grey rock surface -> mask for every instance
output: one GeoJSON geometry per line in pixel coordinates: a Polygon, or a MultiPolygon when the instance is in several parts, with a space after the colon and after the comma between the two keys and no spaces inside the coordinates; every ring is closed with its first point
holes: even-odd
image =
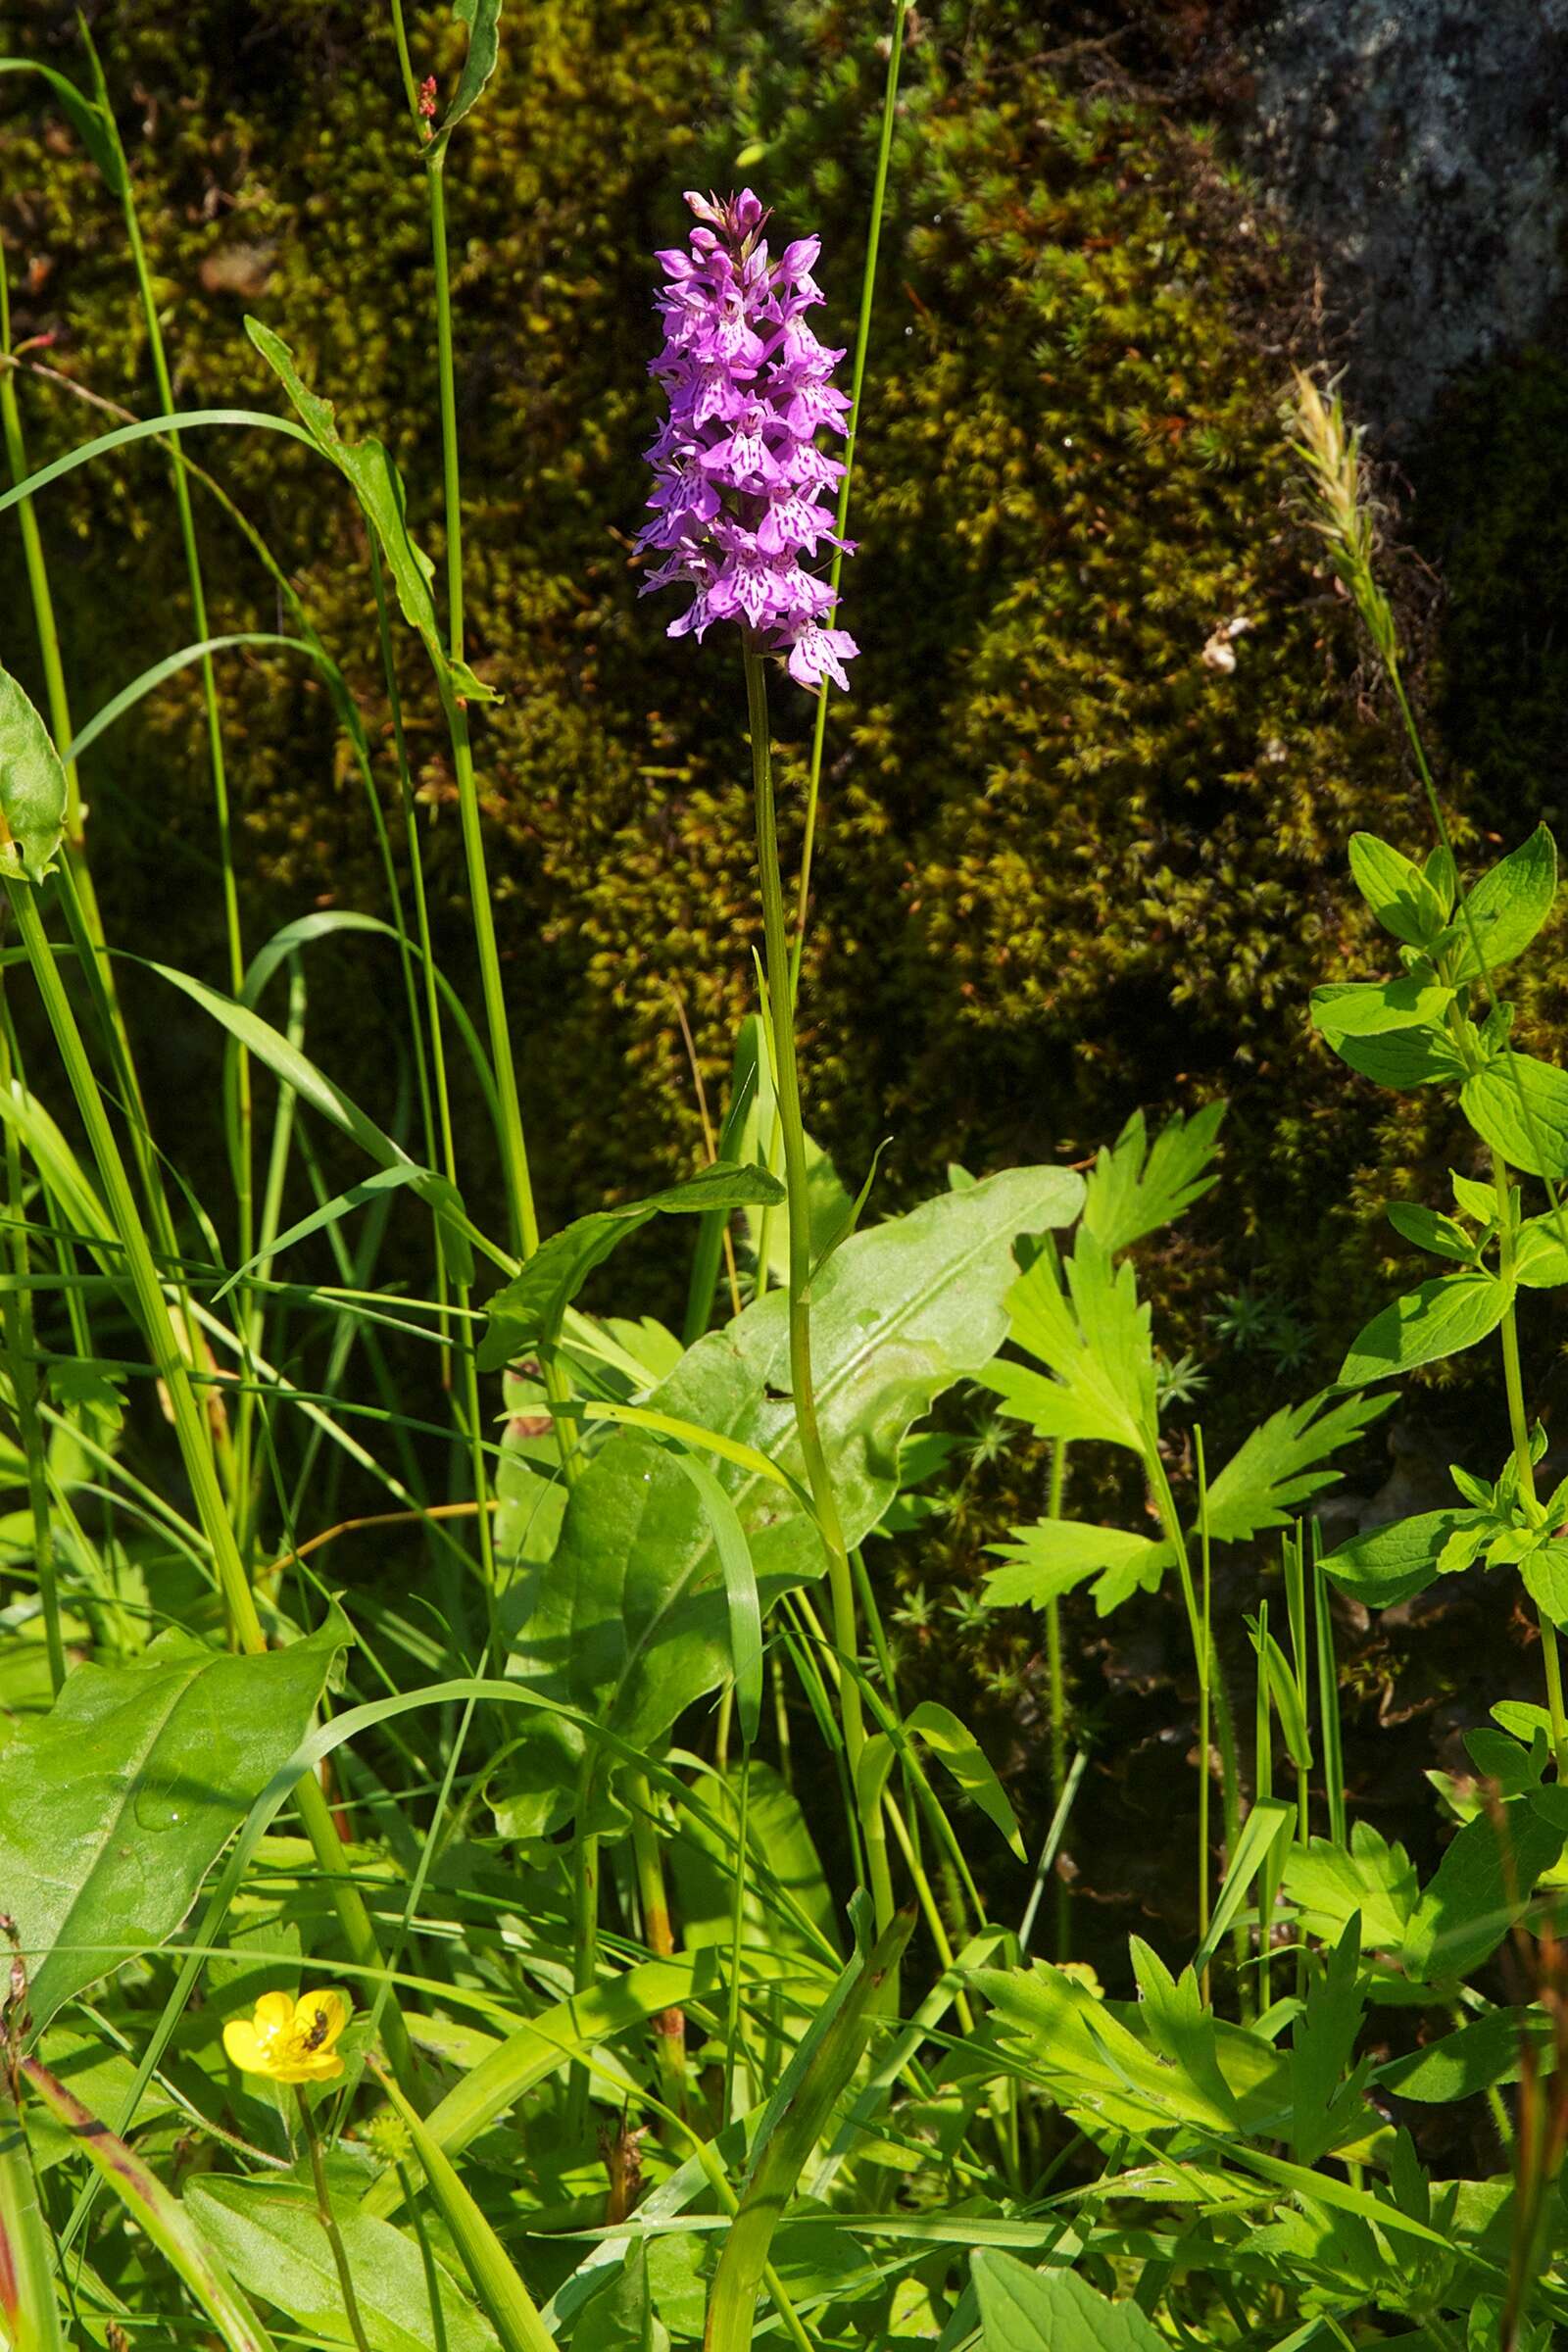
{"type": "Polygon", "coordinates": [[[1241,38],[1253,89],[1242,132],[1251,166],[1273,202],[1305,233],[1321,259],[1326,306],[1354,346],[1348,387],[1352,405],[1396,445],[1423,421],[1446,379],[1467,364],[1539,337],[1561,338],[1568,305],[1568,0],[1263,0],[1241,38]]]}

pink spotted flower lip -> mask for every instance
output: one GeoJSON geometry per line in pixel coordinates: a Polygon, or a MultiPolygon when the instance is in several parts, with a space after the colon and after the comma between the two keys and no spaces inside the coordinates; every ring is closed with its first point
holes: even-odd
{"type": "Polygon", "coordinates": [[[822,502],[844,474],[843,463],[818,443],[819,433],[846,434],[851,402],[831,379],[844,353],[821,344],[805,314],[825,299],[812,274],[821,246],[815,235],[794,241],[773,261],[763,234],[768,215],[750,188],[723,200],[688,191],[686,200],[696,220],[686,246],[658,253],[663,282],[656,301],[665,344],[649,368],[667,397],[667,416],[647,455],[656,478],[638,549],[662,559],[643,583],[643,593],[679,584],[695,593],[667,633],[701,637],[714,621],[736,620],[787,655],[790,674],[813,692],[828,679],[847,688],[845,662],[858,651],[849,632],[829,625],[834,594],[808,564],[823,547],[854,552],[837,534],[822,502]]]}

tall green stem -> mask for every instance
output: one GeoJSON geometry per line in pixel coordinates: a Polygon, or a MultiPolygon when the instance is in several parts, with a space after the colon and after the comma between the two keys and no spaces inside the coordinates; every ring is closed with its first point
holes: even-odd
{"type": "MultiPolygon", "coordinates": [[[[151,1250],[140,1210],[42,920],[35,885],[6,876],[4,887],[98,1170],[111,1222],[124,1260],[138,1320],[169,1403],[183,1463],[234,1639],[243,1650],[259,1655],[267,1642],[220,1483],[203,1412],[151,1250]]],[[[314,1775],[306,1775],[295,1790],[296,1805],[329,1887],[345,1940],[356,1963],[379,1973],[382,1964],[373,1925],[353,1879],[325,1796],[314,1775]]],[[[413,2053],[400,2010],[393,2004],[386,2013],[386,2041],[398,2078],[416,2084],[413,2053]]]]}
{"type": "MultiPolygon", "coordinates": [[[[1509,1421],[1521,1498],[1531,1519],[1538,1522],[1544,1516],[1537,1494],[1513,1297],[1515,1246],[1512,1203],[1506,1166],[1495,1150],[1492,1155],[1499,1217],[1499,1279],[1510,1295],[1500,1330],[1509,1421]]],[[[1538,1612],[1553,1749],[1559,1780],[1568,1779],[1568,1717],[1565,1712],[1561,1664],[1555,1627],[1544,1610],[1538,1612]]]]}
{"type": "MultiPolygon", "coordinates": [[[[837,539],[846,536],[859,425],[861,394],[868,353],[876,272],[885,206],[908,0],[894,0],[893,20],[852,370],[850,421],[843,454],[844,470],[839,487],[835,526],[837,539]]],[[[791,990],[798,989],[809,895],[809,887],[817,823],[829,690],[825,680],[818,694],[808,785],[802,857],[797,891],[795,930],[791,955],[791,990]]],[[[828,576],[834,601],[824,625],[835,625],[843,554],[835,547],[828,576]]]]}
{"type": "MultiPolygon", "coordinates": [[[[1052,1793],[1054,1810],[1060,1806],[1066,1784],[1066,1709],[1060,1600],[1053,1596],[1047,1606],[1047,1633],[1052,1793]]],[[[1055,1954],[1058,1964],[1070,1958],[1070,1889],[1067,1880],[1056,1873],[1054,1890],[1055,1954]]],[[[1047,1517],[1055,1521],[1062,1517],[1067,1460],[1067,1441],[1058,1438],[1053,1444],[1047,1517]]]]}
{"type": "Polygon", "coordinates": [[[299,2110],[310,2156],[319,2221],[329,2245],[349,2327],[357,2352],[371,2352],[365,2330],[346,2251],[339,2229],[325,2173],[319,2136],[304,2084],[297,2086],[299,2110]]]}
{"type": "MultiPolygon", "coordinates": [[[[794,1022],[789,950],[779,855],[763,657],[755,633],[746,629],[743,644],[753,768],[757,853],[762,908],[776,1091],[782,1134],[788,1217],[788,1314],[791,1389],[807,1480],[826,1551],[835,1646],[852,1667],[858,1656],[858,1623],[852,1571],[817,1418],[811,1361],[809,1291],[811,1267],[808,1178],[794,1022]]],[[[892,1919],[894,1906],[881,1806],[871,1802],[860,1814],[879,1934],[892,1919]]],[[[841,1717],[851,1788],[858,1790],[858,1766],[865,1742],[860,1693],[853,1671],[845,1670],[840,1683],[841,1717]]]]}

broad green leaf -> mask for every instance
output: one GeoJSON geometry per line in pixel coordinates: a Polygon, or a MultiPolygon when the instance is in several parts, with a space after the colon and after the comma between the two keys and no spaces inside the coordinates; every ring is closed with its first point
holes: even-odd
{"type": "Polygon", "coordinates": [[[1102,1147],[1087,1180],[1082,1225],[1114,1256],[1181,1214],[1218,1181],[1211,1165],[1226,1105],[1223,1102],[1209,1104],[1189,1119],[1174,1112],[1150,1147],[1143,1110],[1133,1112],[1111,1150],[1102,1147]]]}
{"type": "Polygon", "coordinates": [[[913,1925],[913,1909],[896,1918],[873,1949],[858,1948],[796,2049],[759,2123],[737,2210],[726,2231],[710,2297],[705,2352],[751,2352],[755,2313],[773,2237],[805,2166],[855,2073],[868,2041],[876,1996],[897,1966],[913,1925]]]}
{"type": "Polygon", "coordinates": [[[1102,1614],[1134,1588],[1154,1590],[1174,1556],[1169,1543],[1146,1536],[1077,1521],[1048,1519],[1014,1530],[1007,1541],[987,1546],[1007,1564],[988,1574],[982,1591],[992,1606],[1047,1606],[1098,1572],[1105,1572],[1096,1600],[1102,1614]]]}
{"type": "Polygon", "coordinates": [[[1496,970],[1519,956],[1541,930],[1550,912],[1556,885],[1556,852],[1550,831],[1543,823],[1522,846],[1504,858],[1468,892],[1452,929],[1459,944],[1453,970],[1456,981],[1472,981],[1496,970]]]}
{"type": "Polygon", "coordinates": [[[1364,1819],[1353,1824],[1348,1850],[1327,1839],[1313,1838],[1308,1848],[1296,1847],[1286,1858],[1285,1888],[1301,1913],[1303,1925],[1316,1936],[1337,1942],[1351,1917],[1360,1918],[1362,1950],[1399,1950],[1420,1895],[1417,1874],[1402,1845],[1389,1842],[1364,1819]]]}
{"type": "MultiPolygon", "coordinates": [[[[819,1966],[823,1951],[837,1949],[838,1926],[834,1903],[802,1804],[771,1766],[754,1758],[749,1768],[748,1841],[753,1860],[743,1892],[742,1936],[747,1946],[808,1957],[819,1966]],[[771,1879],[817,1931],[814,1941],[806,1935],[796,1916],[769,1890],[771,1879]],[[757,1856],[765,1863],[765,1875],[756,1869],[757,1856]]],[[[677,1812],[677,1832],[668,1848],[677,1914],[688,1948],[721,1945],[727,1953],[733,1936],[735,1844],[739,1830],[739,1769],[733,1767],[724,1777],[704,1778],[693,1790],[728,1837],[722,1836],[693,1809],[677,1812]]]]}
{"type": "Polygon", "coordinates": [[[485,2215],[448,2159],[435,2135],[392,2081],[376,2067],[383,2091],[403,2121],[431,2195],[478,2297],[490,2318],[505,2352],[556,2352],[555,2339],[545,2328],[537,2307],[485,2215]]]}
{"type": "MultiPolygon", "coordinates": [[[[403,614],[420,637],[439,680],[461,700],[490,702],[500,699],[465,664],[450,658],[439,630],[432,594],[433,564],[409,532],[404,485],[390,455],[377,439],[350,442],[339,432],[332,404],[312,391],[302,378],[288,345],[259,320],[248,316],[243,323],[254,346],[274,372],[317,446],[347,479],[379,541],[403,614]]],[[[478,0],[487,15],[500,13],[494,0],[478,0]]]]}
{"type": "MultiPolygon", "coordinates": [[[[523,1565],[507,1607],[515,1638],[510,1672],[536,1692],[578,1709],[638,1748],[656,1748],[684,1708],[726,1680],[733,1663],[724,1580],[711,1525],[692,1485],[662,1445],[628,1427],[600,1448],[567,1498],[560,1542],[548,1563],[523,1565]]],[[[1013,1170],[853,1237],[824,1269],[812,1307],[816,1407],[847,1543],[861,1543],[896,1492],[901,1440],[945,1389],[983,1370],[1003,1339],[1015,1238],[1070,1219],[1081,1201],[1080,1182],[1064,1170],[1013,1170]]],[[[773,1293],[696,1345],[646,1401],[661,1425],[718,1434],[733,1450],[715,1466],[748,1539],[763,1611],[784,1588],[820,1575],[826,1559],[813,1518],[800,1500],[805,1473],[790,1396],[787,1300],[773,1293]],[[748,1454],[774,1468],[747,1467],[748,1454]]],[[[508,1835],[543,1835],[571,1817],[587,1749],[583,1733],[556,1716],[528,1724],[496,1793],[508,1835]]],[[[602,1828],[623,1827],[599,1779],[593,1790],[602,1828]]]]}
{"type": "Polygon", "coordinates": [[[1422,1250],[1459,1263],[1470,1264],[1476,1261],[1477,1246],[1456,1221],[1420,1203],[1395,1201],[1389,1204],[1386,1212],[1390,1221],[1400,1236],[1422,1250]]]}
{"type": "MultiPolygon", "coordinates": [[[[539,2014],[490,2052],[445,2095],[425,2120],[431,2136],[448,2155],[454,2155],[532,2090],[626,2029],[642,2025],[650,2016],[712,1993],[719,1982],[718,1962],[712,1951],[699,1951],[640,1964],[539,2014]]],[[[389,2170],[366,2192],[360,2210],[382,2218],[396,2211],[403,2194],[395,2172],[389,2170]]]]}
{"type": "Polygon", "coordinates": [[[1359,892],[1385,929],[1408,945],[1421,946],[1435,939],[1446,921],[1445,906],[1429,877],[1398,851],[1370,833],[1358,831],[1349,838],[1348,858],[1352,877],[1359,892]]]}
{"type": "Polygon", "coordinates": [[[172,2266],[218,2329],[231,2352],[275,2352],[272,2341],[216,2251],[204,2239],[183,2203],[167,2189],[148,2164],[59,2083],[35,2058],[21,2062],[28,2086],[74,2136],[79,2149],[119,2197],[138,2228],[172,2266]]]}
{"type": "Polygon", "coordinates": [[[1454,991],[1406,977],[1392,982],[1332,984],[1312,991],[1311,1015],[1315,1027],[1331,1045],[1341,1039],[1377,1037],[1403,1030],[1428,1027],[1440,1022],[1453,999],[1454,991]]]}
{"type": "Polygon", "coordinates": [[[453,17],[468,28],[468,43],[457,89],[443,119],[438,136],[442,142],[479,100],[496,68],[499,54],[499,24],[503,0],[453,0],[453,17]]]}
{"type": "Polygon", "coordinates": [[[694,1176],[638,1201],[583,1216],[550,1237],[515,1278],[486,1302],[488,1324],[477,1354],[480,1370],[494,1371],[514,1359],[557,1343],[565,1311],[592,1271],[609,1257],[619,1242],[660,1214],[724,1213],[751,1203],[783,1201],[785,1189],[762,1169],[716,1162],[694,1176]]]}
{"type": "Polygon", "coordinates": [[[1568,1215],[1567,1210],[1561,1218],[1555,1211],[1521,1224],[1517,1237],[1515,1270],[1519,1282],[1529,1288],[1548,1289],[1568,1284],[1568,1245],[1560,1229],[1568,1215]]]}
{"type": "Polygon", "coordinates": [[[1402,1091],[1442,1082],[1455,1084],[1465,1079],[1466,1064],[1445,1028],[1435,1022],[1367,1036],[1337,1033],[1325,1040],[1342,1060],[1358,1073],[1391,1090],[1402,1091]]]}
{"type": "Polygon", "coordinates": [[[1362,2087],[1369,2068],[1348,2071],[1365,2007],[1366,1990],[1360,1970],[1362,1924],[1358,1914],[1351,1915],[1332,1951],[1313,1960],[1304,2008],[1294,2029],[1291,2056],[1292,2108],[1291,2152],[1299,2163],[1314,2165],[1360,2117],[1362,2087]]]}
{"type": "MultiPolygon", "coordinates": [[[[315,2341],[329,2345],[353,2342],[330,2246],[318,2214],[314,2192],[294,2181],[270,2182],[210,2176],[191,2184],[185,2203],[205,2240],[219,2251],[244,2288],[281,2310],[315,2341]]],[[[339,2200],[338,2225],[370,2352],[427,2352],[435,2339],[424,2263],[414,2238],[339,2200]]],[[[450,2352],[495,2352],[496,2334],[437,2264],[440,2323],[450,2352]]]]}
{"type": "Polygon", "coordinates": [[[1568,1792],[1552,1787],[1480,1814],[1457,1832],[1421,1897],[1404,1939],[1403,1958],[1407,1973],[1419,1981],[1465,1978],[1493,1954],[1526,1907],[1542,1875],[1559,1859],[1568,1830],[1568,1792]]]}
{"type": "Polygon", "coordinates": [[[34,2032],[40,2032],[61,2003],[129,1958],[163,1944],[184,1919],[205,1878],[257,1793],[292,1753],[308,1728],[333,1659],[351,1636],[336,1613],[319,1632],[283,1649],[248,1657],[210,1650],[179,1631],[165,1632],[131,1667],[77,1666],[47,1718],[16,1727],[0,1778],[0,1907],[15,1915],[28,1965],[34,2032]]]}
{"type": "Polygon", "coordinates": [[[1340,1481],[1343,1472],[1319,1467],[1328,1455],[1358,1440],[1368,1424],[1391,1406],[1392,1399],[1348,1396],[1330,1401],[1330,1392],[1321,1392],[1299,1405],[1281,1408],[1252,1431],[1208,1487],[1205,1517],[1211,1542],[1243,1543],[1261,1531],[1287,1525],[1295,1505],[1340,1481]]]}
{"type": "Polygon", "coordinates": [[[1463,1351],[1488,1336],[1499,1324],[1513,1297],[1513,1286],[1484,1271],[1436,1278],[1392,1302],[1361,1331],[1348,1352],[1339,1375],[1339,1387],[1355,1388],[1463,1351]]]}
{"type": "Polygon", "coordinates": [[[1535,1175],[1556,1179],[1568,1177],[1568,1073],[1532,1056],[1510,1051],[1463,1082],[1460,1099],[1466,1116],[1477,1133],[1514,1167],[1535,1175]]]}
{"type": "Polygon", "coordinates": [[[35,884],[51,871],[63,838],[67,802],[66,775],[51,737],[39,713],[17,681],[0,666],[0,876],[35,884]]]}
{"type": "Polygon", "coordinates": [[[1478,1540],[1491,1518],[1475,1511],[1446,1510],[1418,1515],[1353,1536],[1325,1557],[1324,1568],[1343,1588],[1368,1606],[1387,1608],[1423,1591],[1441,1572],[1440,1557],[1454,1535],[1475,1532],[1478,1540]]]}
{"type": "Polygon", "coordinates": [[[12,2352],[66,2352],[56,2292],[52,2234],[41,2208],[28,2145],[8,2092],[0,2092],[0,2328],[12,2352]]]}
{"type": "Polygon", "coordinates": [[[1568,1541],[1549,1539],[1531,1548],[1519,1562],[1521,1579],[1540,1612],[1558,1628],[1568,1630],[1568,1541]]]}
{"type": "Polygon", "coordinates": [[[1466,2021],[1451,2033],[1377,2070],[1379,2084],[1420,2104],[1446,2104],[1480,2094],[1492,2086],[1519,2080],[1526,2046],[1541,2047],[1551,2040],[1550,2021],[1543,2009],[1498,2008],[1466,2021]]]}
{"type": "Polygon", "coordinates": [[[1110,2303],[1068,2270],[1036,2271],[998,2249],[984,2248],[972,2255],[971,2266],[981,2316],[981,2352],[1166,2352],[1165,2341],[1133,2302],[1110,2303]]]}

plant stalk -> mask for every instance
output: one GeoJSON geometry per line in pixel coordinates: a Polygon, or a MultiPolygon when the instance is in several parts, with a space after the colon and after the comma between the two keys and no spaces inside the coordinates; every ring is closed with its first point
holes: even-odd
{"type": "Polygon", "coordinates": [[[317,2198],[318,2216],[328,2240],[351,2332],[358,2352],[371,2352],[361,2315],[352,2276],[325,2175],[319,2136],[304,2084],[296,2085],[300,2116],[309,2150],[317,2198]]]}
{"type": "MultiPolygon", "coordinates": [[[[791,1390],[807,1479],[826,1551],[835,1645],[848,1662],[858,1656],[858,1621],[852,1570],[817,1417],[811,1363],[809,1205],[786,921],[779,854],[763,656],[756,634],[747,627],[742,634],[753,768],[758,866],[763,912],[765,959],[773,1036],[776,1092],[783,1143],[788,1218],[788,1314],[791,1390]]],[[[893,1918],[894,1904],[881,1806],[875,1802],[860,1808],[878,1934],[883,1933],[893,1918]]],[[[865,1741],[860,1696],[854,1672],[846,1670],[838,1688],[849,1776],[858,1803],[858,1768],[865,1741]]]]}

